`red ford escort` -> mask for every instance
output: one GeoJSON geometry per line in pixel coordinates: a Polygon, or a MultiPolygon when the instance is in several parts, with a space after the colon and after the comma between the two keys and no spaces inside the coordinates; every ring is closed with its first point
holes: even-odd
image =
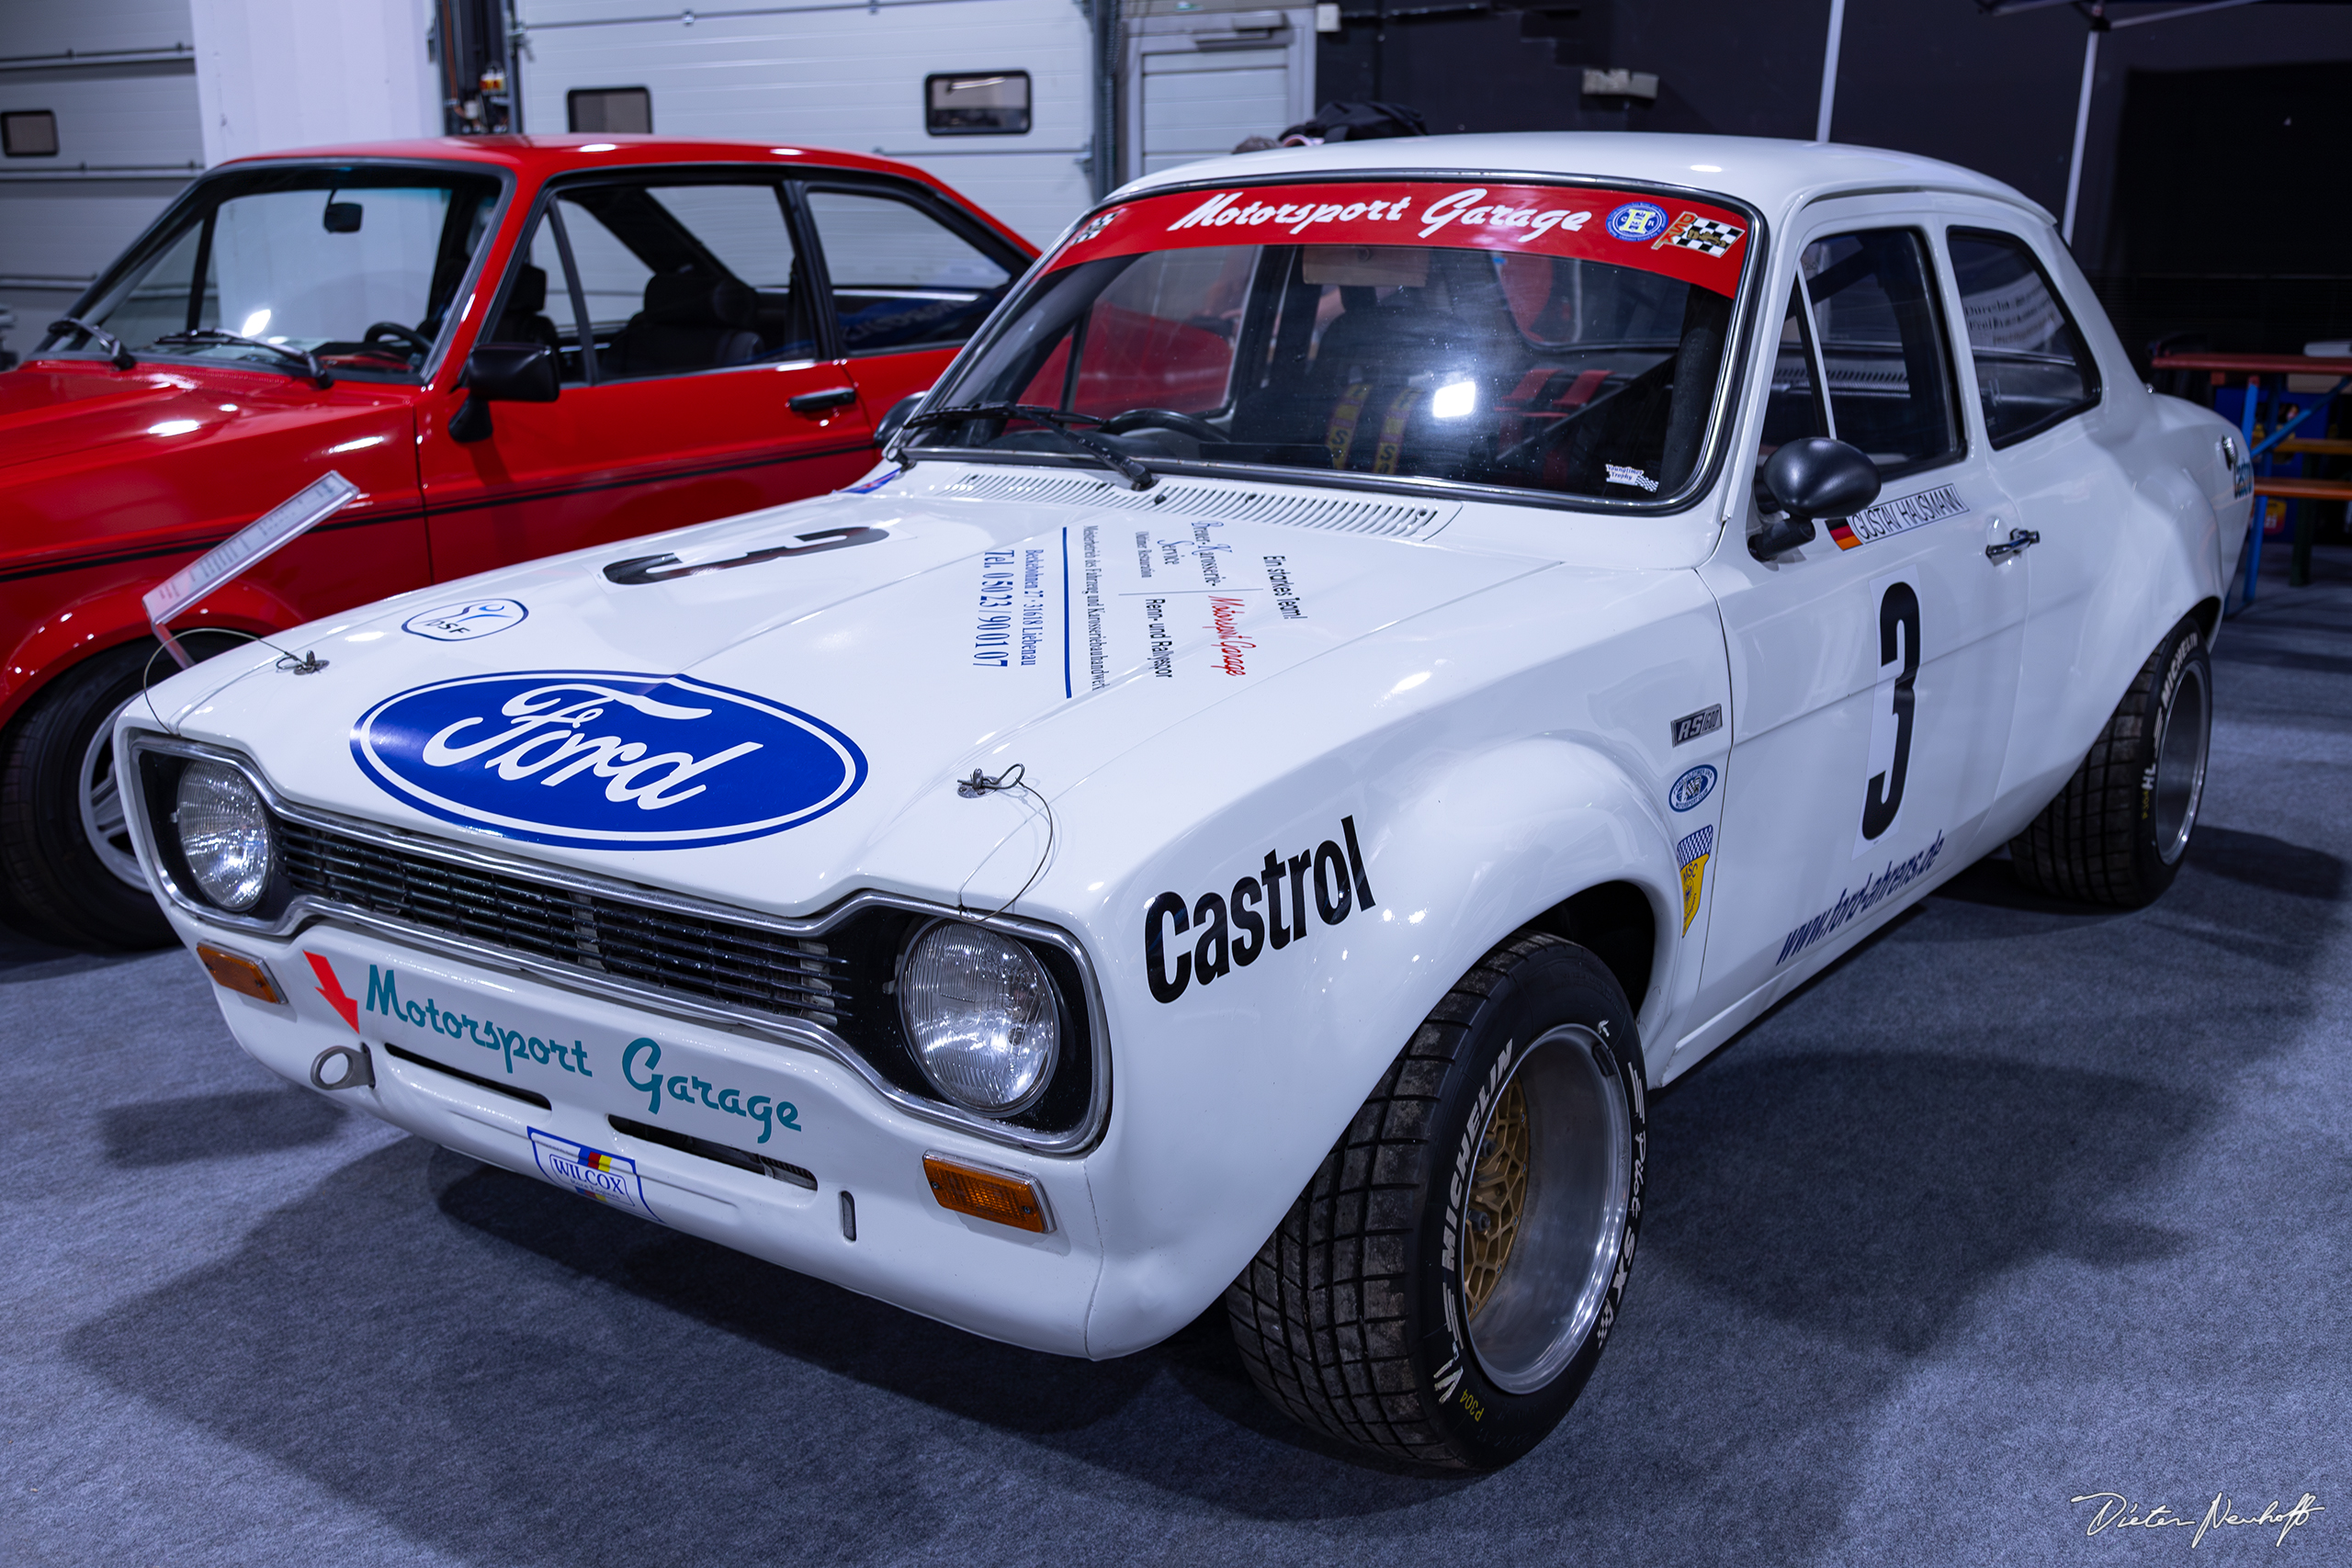
{"type": "MultiPolygon", "coordinates": [[[[334,149],[230,162],[196,182],[0,385],[0,889],[14,922],[52,941],[137,947],[171,940],[134,860],[112,773],[111,719],[162,661],[141,602],[144,591],[331,468],[363,492],[328,522],[210,597],[174,627],[198,657],[379,597],[562,550],[752,510],[839,487],[872,464],[875,423],[899,400],[928,387],[1035,254],[1028,243],[911,166],[849,153],[669,137],[443,139],[334,149]]],[[[463,605],[452,601],[448,636],[464,636],[463,605]]]]}

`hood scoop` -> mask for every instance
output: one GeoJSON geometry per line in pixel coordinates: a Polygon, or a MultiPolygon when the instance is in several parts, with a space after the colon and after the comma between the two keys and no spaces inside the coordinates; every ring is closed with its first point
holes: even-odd
{"type": "Polygon", "coordinates": [[[1341,496],[1306,496],[1170,480],[1143,494],[1104,480],[999,470],[967,474],[928,493],[941,500],[1008,501],[1155,513],[1317,529],[1385,538],[1414,539],[1436,533],[1459,507],[1389,503],[1341,496]]]}

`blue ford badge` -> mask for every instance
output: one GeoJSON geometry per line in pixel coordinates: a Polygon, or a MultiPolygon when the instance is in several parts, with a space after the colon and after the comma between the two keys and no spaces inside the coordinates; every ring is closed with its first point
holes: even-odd
{"type": "Polygon", "coordinates": [[[771,834],[808,821],[847,800],[864,783],[868,766],[857,745],[835,728],[783,704],[681,676],[605,671],[541,671],[462,677],[405,691],[369,708],[353,727],[351,750],[363,771],[384,791],[435,818],[533,842],[605,849],[674,849],[722,844],[771,834]]]}
{"type": "Polygon", "coordinates": [[[1717,780],[1717,770],[1711,765],[1700,764],[1690,768],[1679,777],[1669,791],[1668,803],[1673,811],[1683,812],[1694,808],[1710,795],[1717,780]]]}

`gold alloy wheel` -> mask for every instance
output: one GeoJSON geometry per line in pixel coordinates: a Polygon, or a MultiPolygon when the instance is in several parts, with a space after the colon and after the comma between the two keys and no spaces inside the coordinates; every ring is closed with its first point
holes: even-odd
{"type": "Polygon", "coordinates": [[[1482,1136],[1468,1204],[1463,1286],[1469,1316],[1474,1322],[1485,1306],[1510,1259],[1525,1206],[1529,1171],[1527,1115],[1524,1090],[1514,1078],[1492,1112],[1482,1136]]]}
{"type": "Polygon", "coordinates": [[[1628,1223],[1634,1155],[1631,1107],[1615,1061],[1596,1032],[1572,1022],[1549,1029],[1521,1054],[1481,1132],[1471,1191],[1465,1197],[1459,1283],[1469,1346],[1488,1380],[1504,1393],[1532,1393],[1551,1384],[1589,1337],[1617,1269],[1628,1223]]]}

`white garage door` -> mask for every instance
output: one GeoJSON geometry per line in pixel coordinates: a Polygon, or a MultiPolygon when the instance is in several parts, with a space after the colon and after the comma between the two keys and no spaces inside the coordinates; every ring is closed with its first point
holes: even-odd
{"type": "Polygon", "coordinates": [[[1143,137],[1141,172],[1148,174],[1204,157],[1227,153],[1247,136],[1276,136],[1292,119],[1288,50],[1274,48],[1193,52],[1149,52],[1143,54],[1143,137]]]}

